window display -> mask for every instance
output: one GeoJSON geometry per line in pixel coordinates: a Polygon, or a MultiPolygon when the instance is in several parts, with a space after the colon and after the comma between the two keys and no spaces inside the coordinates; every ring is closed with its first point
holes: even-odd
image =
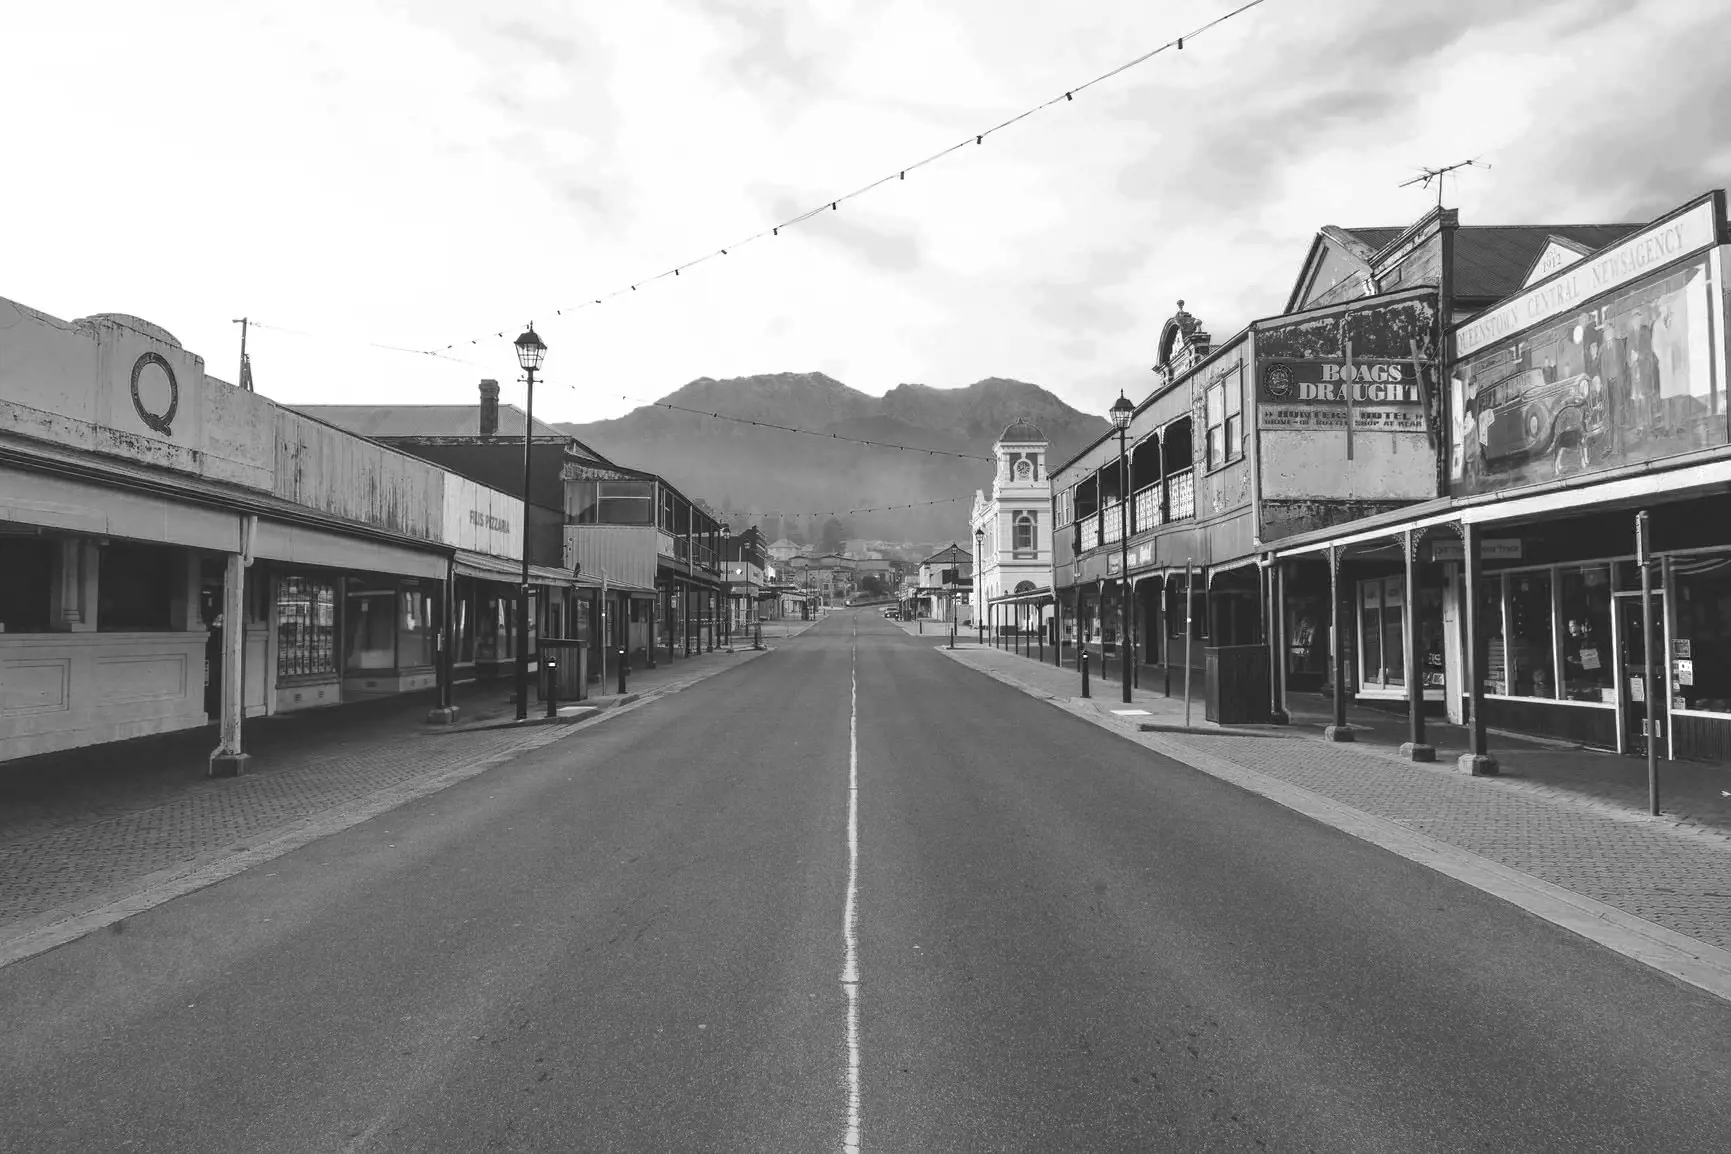
{"type": "Polygon", "coordinates": [[[285,678],[335,674],[335,581],[285,575],[278,580],[276,618],[278,676],[285,678]]]}
{"type": "Polygon", "coordinates": [[[1562,683],[1564,697],[1570,701],[1615,702],[1611,644],[1611,597],[1609,564],[1561,567],[1557,571],[1558,618],[1563,622],[1562,654],[1563,658],[1562,683]]]}
{"type": "Polygon", "coordinates": [[[435,602],[430,589],[410,588],[399,593],[399,618],[398,661],[401,668],[428,666],[433,665],[438,624],[434,615],[435,602]]]}
{"type": "Polygon", "coordinates": [[[1510,695],[1520,697],[1553,698],[1557,697],[1555,680],[1552,621],[1552,586],[1550,571],[1535,571],[1508,574],[1508,593],[1509,651],[1512,680],[1510,695]]]}
{"type": "Polygon", "coordinates": [[[396,668],[396,633],[393,607],[396,591],[392,589],[367,589],[350,587],[346,593],[344,670],[349,672],[396,668]]]}
{"type": "Polygon", "coordinates": [[[1477,631],[1484,640],[1484,666],[1481,673],[1482,691],[1487,694],[1504,695],[1507,691],[1507,667],[1503,620],[1503,574],[1484,574],[1479,591],[1477,613],[1477,631]]]}
{"type": "Polygon", "coordinates": [[[1672,576],[1675,599],[1675,621],[1671,650],[1672,693],[1679,708],[1731,715],[1731,556],[1723,555],[1673,559],[1672,576]]]}

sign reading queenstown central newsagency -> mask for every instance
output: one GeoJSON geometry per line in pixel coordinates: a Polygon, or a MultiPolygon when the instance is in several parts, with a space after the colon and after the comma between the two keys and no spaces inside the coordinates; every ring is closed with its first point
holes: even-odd
{"type": "Polygon", "coordinates": [[[1422,392],[1412,362],[1354,360],[1349,371],[1345,360],[1280,360],[1259,360],[1257,378],[1258,419],[1261,429],[1345,430],[1350,389],[1353,431],[1425,432],[1422,392]]]}

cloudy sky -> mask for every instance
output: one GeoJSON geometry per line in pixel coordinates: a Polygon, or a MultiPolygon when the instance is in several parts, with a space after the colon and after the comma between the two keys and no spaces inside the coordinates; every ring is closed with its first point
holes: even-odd
{"type": "Polygon", "coordinates": [[[264,323],[250,339],[260,391],[284,401],[468,402],[485,375],[521,396],[508,340],[531,318],[551,346],[537,415],[580,421],[616,415],[696,377],[819,370],[873,394],[907,381],[952,388],[993,374],[1036,381],[1083,409],[1103,410],[1120,386],[1145,390],[1158,328],[1181,296],[1218,338],[1281,306],[1316,227],[1407,223],[1434,202],[1434,191],[1398,187],[1421,167],[1480,156],[1493,167],[1448,181],[1445,200],[1469,223],[1642,221],[1731,178],[1731,0],[1275,0],[869,196],[600,307],[572,307],[733,242],[1002,121],[1230,10],[1231,0],[637,0],[354,0],[15,5],[0,56],[8,158],[0,294],[67,319],[100,311],[132,312],[164,326],[233,380],[242,314],[264,323]],[[423,350],[457,342],[452,361],[374,349],[369,342],[423,350]]]}

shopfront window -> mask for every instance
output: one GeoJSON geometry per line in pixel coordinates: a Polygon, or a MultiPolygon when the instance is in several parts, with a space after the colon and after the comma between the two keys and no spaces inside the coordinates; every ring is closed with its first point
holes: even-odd
{"type": "Polygon", "coordinates": [[[1503,627],[1503,574],[1484,574],[1479,590],[1477,612],[1477,631],[1485,640],[1485,665],[1481,675],[1482,691],[1488,694],[1503,695],[1507,693],[1507,658],[1503,627]]]}
{"type": "Polygon", "coordinates": [[[1563,696],[1570,701],[1615,702],[1611,640],[1611,594],[1609,565],[1602,565],[1564,566],[1557,570],[1556,589],[1560,619],[1563,623],[1563,696]]]}
{"type": "Polygon", "coordinates": [[[1360,663],[1363,684],[1367,686],[1405,686],[1404,577],[1391,577],[1360,582],[1360,663]]]}
{"type": "Polygon", "coordinates": [[[403,668],[431,666],[434,662],[437,631],[435,616],[435,600],[430,590],[416,587],[399,592],[398,619],[398,665],[403,668]]]}
{"type": "Polygon", "coordinates": [[[39,633],[49,631],[51,595],[57,542],[40,538],[0,538],[0,633],[39,633]]]}
{"type": "Polygon", "coordinates": [[[345,673],[396,668],[396,630],[394,608],[397,593],[395,589],[373,589],[350,587],[346,595],[344,631],[345,673]]]}
{"type": "Polygon", "coordinates": [[[116,542],[100,547],[98,586],[98,631],[167,631],[170,626],[177,552],[169,547],[116,542]]]}
{"type": "Polygon", "coordinates": [[[1511,695],[1521,697],[1556,698],[1552,621],[1552,585],[1550,571],[1512,573],[1508,575],[1508,591],[1509,647],[1512,675],[1511,695]]]}
{"type": "Polygon", "coordinates": [[[277,634],[278,676],[286,678],[335,674],[335,581],[295,576],[283,576],[277,582],[277,634]]]}
{"type": "Polygon", "coordinates": [[[573,523],[587,524],[656,525],[655,485],[651,482],[568,482],[567,497],[573,523]]]}
{"type": "Polygon", "coordinates": [[[475,661],[476,594],[474,582],[458,579],[455,583],[456,594],[453,606],[453,662],[457,664],[467,664],[475,661]]]}
{"type": "Polygon", "coordinates": [[[1672,570],[1675,605],[1675,625],[1671,654],[1673,693],[1682,708],[1717,713],[1731,713],[1731,556],[1720,556],[1675,559],[1672,570]]]}

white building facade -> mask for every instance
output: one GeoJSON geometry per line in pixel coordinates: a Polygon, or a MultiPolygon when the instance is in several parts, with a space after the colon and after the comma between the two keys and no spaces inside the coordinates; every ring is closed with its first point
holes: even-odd
{"type": "Polygon", "coordinates": [[[979,548],[974,594],[975,613],[995,634],[1038,632],[1045,617],[1044,607],[1052,601],[1052,512],[1047,437],[1039,427],[1026,419],[1009,424],[994,445],[995,469],[991,492],[977,491],[970,524],[979,548]]]}

